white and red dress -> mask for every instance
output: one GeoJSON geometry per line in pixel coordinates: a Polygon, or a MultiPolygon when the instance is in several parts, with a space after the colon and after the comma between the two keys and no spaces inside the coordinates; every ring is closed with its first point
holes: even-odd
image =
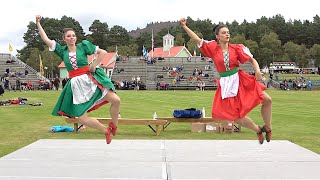
{"type": "Polygon", "coordinates": [[[244,71],[239,69],[239,63],[244,63],[249,60],[252,56],[248,48],[241,44],[228,44],[228,52],[223,52],[219,44],[215,41],[204,41],[203,39],[199,45],[200,49],[204,55],[211,58],[214,62],[216,68],[220,75],[218,86],[214,99],[212,107],[212,117],[221,120],[235,120],[242,117],[246,116],[249,112],[263,101],[263,92],[266,88],[265,86],[256,80],[254,76],[248,74],[244,71]]]}

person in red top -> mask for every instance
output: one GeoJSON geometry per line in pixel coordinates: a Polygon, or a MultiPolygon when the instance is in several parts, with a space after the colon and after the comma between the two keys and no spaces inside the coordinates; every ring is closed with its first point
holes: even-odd
{"type": "Polygon", "coordinates": [[[268,143],[271,139],[272,98],[264,91],[266,88],[262,83],[258,82],[263,79],[258,63],[253,57],[248,48],[241,44],[229,44],[230,36],[228,27],[224,25],[219,25],[215,26],[214,30],[216,41],[206,41],[198,37],[192,30],[187,27],[186,19],[182,18],[180,21],[182,27],[187,33],[198,45],[203,54],[213,60],[216,68],[220,75],[218,86],[214,99],[212,107],[212,117],[221,120],[232,120],[244,127],[248,128],[257,132],[258,138],[261,145],[264,141],[264,137],[262,133],[265,132],[265,136],[268,143]],[[262,104],[261,109],[261,114],[265,125],[262,127],[254,123],[252,119],[247,116],[248,113],[259,104],[262,104]],[[244,71],[239,69],[239,62],[244,63],[249,61],[255,70],[255,76],[249,75],[244,71]]]}
{"type": "Polygon", "coordinates": [[[33,85],[31,81],[29,80],[28,79],[27,86],[28,90],[32,90],[33,89],[33,85]]]}

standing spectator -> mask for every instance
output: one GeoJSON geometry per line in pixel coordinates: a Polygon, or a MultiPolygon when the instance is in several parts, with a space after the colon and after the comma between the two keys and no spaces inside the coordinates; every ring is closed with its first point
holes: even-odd
{"type": "Polygon", "coordinates": [[[54,86],[56,90],[59,90],[60,82],[60,80],[57,75],[53,82],[54,86]]]}
{"type": "Polygon", "coordinates": [[[0,95],[1,97],[4,93],[4,90],[2,84],[0,84],[0,95]]]}
{"type": "Polygon", "coordinates": [[[140,81],[140,76],[136,76],[138,77],[136,79],[139,84],[140,81]]]}
{"type": "Polygon", "coordinates": [[[66,83],[67,83],[67,77],[65,77],[62,81],[62,90],[64,88],[66,83]]]}
{"type": "Polygon", "coordinates": [[[5,79],[4,89],[6,89],[10,91],[9,77],[10,76],[6,76],[5,79]]]}
{"type": "Polygon", "coordinates": [[[18,90],[21,92],[21,82],[19,77],[16,77],[15,90],[15,91],[18,90]]]}
{"type": "Polygon", "coordinates": [[[202,81],[202,91],[206,90],[205,89],[205,81],[202,81]]]}

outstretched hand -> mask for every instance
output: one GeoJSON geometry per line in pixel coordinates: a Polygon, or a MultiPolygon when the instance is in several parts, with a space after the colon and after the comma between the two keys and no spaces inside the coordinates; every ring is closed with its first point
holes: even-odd
{"type": "Polygon", "coordinates": [[[187,22],[187,20],[185,18],[181,18],[180,21],[181,26],[186,26],[187,22]]]}
{"type": "Polygon", "coordinates": [[[36,15],[36,23],[40,22],[40,21],[42,17],[40,15],[36,15]]]}
{"type": "Polygon", "coordinates": [[[265,77],[259,72],[260,73],[255,73],[255,78],[257,81],[264,82],[266,81],[265,77]]]}

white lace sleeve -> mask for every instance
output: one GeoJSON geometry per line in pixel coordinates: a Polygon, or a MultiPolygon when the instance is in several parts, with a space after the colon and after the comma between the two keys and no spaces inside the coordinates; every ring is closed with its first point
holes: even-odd
{"type": "Polygon", "coordinates": [[[49,47],[49,51],[54,51],[56,47],[56,41],[54,40],[52,40],[53,44],[52,43],[52,47],[49,47]]]}
{"type": "Polygon", "coordinates": [[[249,48],[248,48],[244,46],[243,49],[244,53],[251,57],[252,59],[253,56],[250,51],[249,48]]]}
{"type": "Polygon", "coordinates": [[[98,49],[99,51],[99,46],[96,46],[94,54],[97,54],[98,49]]]}
{"type": "Polygon", "coordinates": [[[201,48],[203,44],[204,40],[205,39],[201,39],[200,43],[196,45],[199,47],[200,48],[201,48]]]}
{"type": "Polygon", "coordinates": [[[203,43],[209,43],[215,41],[215,40],[208,41],[208,40],[201,39],[200,43],[196,45],[200,48],[203,46],[203,43]]]}

